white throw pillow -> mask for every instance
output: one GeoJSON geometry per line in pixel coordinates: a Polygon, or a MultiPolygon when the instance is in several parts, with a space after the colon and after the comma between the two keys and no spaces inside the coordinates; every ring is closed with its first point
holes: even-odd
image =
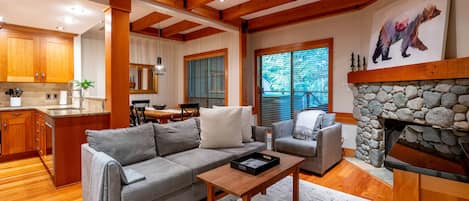
{"type": "Polygon", "coordinates": [[[242,141],[241,128],[240,130],[242,110],[239,108],[226,108],[210,109],[200,108],[200,121],[201,137],[200,148],[217,148],[238,147],[243,147],[242,141]]]}
{"type": "Polygon", "coordinates": [[[252,110],[252,106],[213,106],[214,109],[221,108],[238,108],[242,109],[241,126],[241,130],[243,141],[244,142],[252,142],[252,127],[253,123],[252,110]]]}

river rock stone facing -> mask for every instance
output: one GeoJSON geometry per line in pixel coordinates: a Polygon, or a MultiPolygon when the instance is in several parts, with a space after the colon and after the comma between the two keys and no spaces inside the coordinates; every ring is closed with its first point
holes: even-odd
{"type": "Polygon", "coordinates": [[[357,136],[356,140],[357,144],[356,157],[377,167],[382,166],[384,158],[384,127],[382,118],[394,119],[443,128],[459,130],[450,135],[442,130],[441,133],[432,131],[423,131],[424,127],[414,126],[410,126],[405,132],[404,138],[413,143],[418,143],[430,150],[432,150],[442,153],[454,153],[457,149],[457,137],[468,137],[469,125],[469,79],[458,79],[456,80],[438,80],[384,83],[377,83],[357,84],[352,87],[354,98],[353,116],[358,120],[357,136]]]}

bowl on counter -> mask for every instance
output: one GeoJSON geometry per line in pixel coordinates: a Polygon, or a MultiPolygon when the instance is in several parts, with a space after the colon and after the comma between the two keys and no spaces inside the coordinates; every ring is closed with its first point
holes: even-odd
{"type": "Polygon", "coordinates": [[[165,109],[166,105],[167,104],[160,104],[156,105],[153,105],[153,108],[156,110],[161,110],[165,109]]]}

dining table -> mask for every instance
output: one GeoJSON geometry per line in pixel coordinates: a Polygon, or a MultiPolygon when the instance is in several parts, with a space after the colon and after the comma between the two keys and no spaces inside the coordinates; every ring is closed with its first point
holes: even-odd
{"type": "MultiPolygon", "coordinates": [[[[164,124],[168,123],[171,119],[176,119],[181,118],[181,109],[173,108],[165,109],[161,110],[157,110],[153,108],[149,107],[148,106],[145,110],[145,116],[149,118],[157,119],[158,120],[160,124],[164,124]]],[[[183,117],[187,117],[191,116],[191,112],[189,111],[185,111],[183,115],[185,116],[183,117]]]]}

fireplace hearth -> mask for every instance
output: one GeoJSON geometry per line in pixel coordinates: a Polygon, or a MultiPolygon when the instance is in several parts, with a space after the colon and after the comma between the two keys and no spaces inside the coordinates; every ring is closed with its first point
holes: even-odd
{"type": "Polygon", "coordinates": [[[396,168],[428,175],[446,178],[464,182],[469,182],[469,159],[465,152],[464,147],[469,140],[469,137],[466,132],[457,131],[452,129],[443,129],[430,126],[390,119],[384,119],[385,141],[385,167],[389,169],[396,168]]]}
{"type": "MultiPolygon", "coordinates": [[[[398,120],[402,122],[406,122],[438,128],[445,130],[455,130],[460,137],[468,136],[469,126],[469,114],[468,110],[469,106],[469,79],[456,79],[454,80],[436,80],[381,83],[377,83],[355,84],[352,88],[354,99],[354,104],[353,115],[358,120],[356,143],[357,141],[356,157],[377,167],[381,167],[388,152],[385,142],[385,130],[384,119],[389,120],[398,120]]],[[[434,144],[438,142],[426,143],[423,140],[423,148],[434,149],[444,153],[451,152],[451,146],[446,146],[434,144]]],[[[447,138],[447,135],[440,131],[438,135],[438,140],[451,140],[451,145],[453,137],[447,138]]],[[[425,138],[430,138],[436,140],[435,135],[429,134],[425,134],[425,138]]]]}

